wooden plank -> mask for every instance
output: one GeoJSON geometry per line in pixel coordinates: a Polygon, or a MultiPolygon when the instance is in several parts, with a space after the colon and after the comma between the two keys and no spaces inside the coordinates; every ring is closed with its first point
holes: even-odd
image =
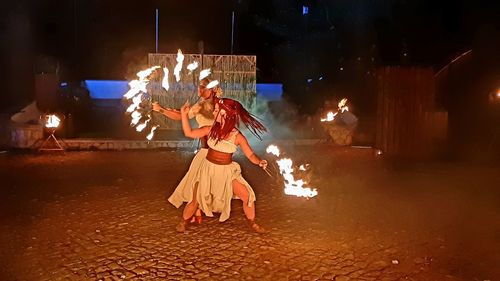
{"type": "MultiPolygon", "coordinates": [[[[176,60],[177,54],[148,54],[148,62],[150,67],[156,65],[168,68],[170,72],[169,77],[170,88],[168,92],[161,89],[161,80],[164,76],[160,75],[151,80],[152,89],[149,91],[153,99],[164,106],[169,107],[178,108],[187,100],[194,102],[198,99],[197,94],[198,76],[200,68],[191,73],[186,68],[187,64],[196,61],[203,64],[205,68],[212,68],[212,73],[210,78],[218,80],[224,92],[224,96],[238,100],[250,111],[254,109],[256,94],[256,56],[211,55],[191,54],[184,54],[184,60],[183,67],[180,74],[182,83],[178,83],[173,76],[173,70],[177,62],[176,60]]],[[[154,123],[159,124],[162,128],[175,129],[180,129],[180,124],[165,117],[155,114],[154,117],[154,123]]]]}

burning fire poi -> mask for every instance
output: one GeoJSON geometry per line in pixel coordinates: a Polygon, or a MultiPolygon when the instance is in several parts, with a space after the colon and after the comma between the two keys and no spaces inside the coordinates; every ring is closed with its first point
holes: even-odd
{"type": "Polygon", "coordinates": [[[176,60],[177,62],[176,66],[174,68],[174,76],[176,77],[176,81],[179,82],[180,80],[180,72],[182,68],[182,66],[184,59],[184,55],[183,55],[181,50],[179,49],[178,51],[176,60]]]}
{"type": "MultiPolygon", "coordinates": [[[[275,161],[279,167],[279,173],[283,176],[284,180],[284,190],[285,194],[289,195],[293,195],[299,197],[303,197],[310,198],[316,196],[318,193],[315,188],[307,187],[303,186],[307,183],[301,179],[295,179],[294,174],[293,161],[289,158],[282,158],[275,161]]],[[[267,147],[266,152],[274,155],[279,158],[280,153],[279,149],[276,145],[271,145],[267,147]]],[[[301,165],[299,169],[301,170],[305,170],[305,166],[301,165]]]]}
{"type": "MultiPolygon", "coordinates": [[[[138,72],[137,75],[138,79],[130,81],[129,84],[130,89],[123,97],[128,100],[132,101],[126,111],[126,112],[131,114],[131,121],[130,125],[133,127],[136,126],[136,131],[141,132],[146,128],[148,124],[151,126],[151,130],[147,137],[148,141],[152,139],[156,130],[160,126],[151,124],[151,116],[149,106],[144,106],[144,102],[149,99],[145,98],[148,91],[147,86],[150,81],[150,76],[158,69],[163,69],[163,78],[161,84],[164,89],[168,92],[170,87],[168,77],[169,79],[169,69],[165,67],[154,66],[138,72]],[[141,122],[144,118],[144,116],[147,116],[146,120],[141,122]]],[[[178,83],[181,78],[181,72],[184,60],[184,56],[181,50],[179,48],[176,59],[177,63],[174,68],[173,73],[178,83]]],[[[186,66],[190,74],[199,67],[198,62],[194,61],[186,66]]],[[[199,80],[209,76],[211,73],[211,69],[205,69],[200,71],[199,80]]],[[[216,79],[209,84],[210,87],[216,87],[219,83],[216,79]]]]}

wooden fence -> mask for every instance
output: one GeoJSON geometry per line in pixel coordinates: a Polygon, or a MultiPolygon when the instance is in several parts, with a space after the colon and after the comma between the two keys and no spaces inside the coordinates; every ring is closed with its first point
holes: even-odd
{"type": "Polygon", "coordinates": [[[377,121],[376,146],[384,152],[388,157],[409,158],[413,159],[429,157],[435,152],[438,144],[446,139],[448,118],[447,112],[438,110],[436,106],[436,92],[433,68],[417,68],[385,67],[378,70],[377,77],[378,87],[377,121]]]}
{"type": "MultiPolygon", "coordinates": [[[[188,100],[192,103],[198,101],[197,90],[199,74],[202,69],[210,68],[212,73],[209,78],[213,80],[218,80],[224,92],[224,97],[232,98],[241,102],[247,109],[251,111],[255,105],[256,95],[256,56],[216,55],[184,54],[184,59],[180,82],[176,82],[172,74],[177,61],[176,60],[177,54],[158,54],[149,54],[148,59],[149,66],[156,66],[167,67],[170,73],[169,81],[170,87],[169,91],[165,91],[161,86],[161,77],[157,77],[151,84],[152,86],[150,92],[153,100],[158,102],[166,107],[178,108],[188,100]],[[185,67],[195,61],[199,63],[198,67],[192,74],[185,67]]],[[[162,129],[180,129],[180,122],[176,122],[162,116],[155,114],[154,124],[160,124],[162,129]]]]}

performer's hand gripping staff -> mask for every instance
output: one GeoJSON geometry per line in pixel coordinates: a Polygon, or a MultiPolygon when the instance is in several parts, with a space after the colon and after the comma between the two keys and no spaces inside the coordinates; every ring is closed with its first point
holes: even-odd
{"type": "Polygon", "coordinates": [[[259,162],[259,167],[261,167],[272,179],[273,177],[267,169],[268,162],[266,161],[268,160],[264,160],[264,159],[259,162]]]}

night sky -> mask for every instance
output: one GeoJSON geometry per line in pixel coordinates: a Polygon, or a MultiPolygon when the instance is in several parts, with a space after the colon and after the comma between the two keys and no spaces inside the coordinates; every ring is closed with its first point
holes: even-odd
{"type": "MultiPolygon", "coordinates": [[[[243,0],[231,1],[162,1],[58,0],[14,1],[3,5],[1,21],[2,79],[9,81],[22,79],[30,72],[50,71],[55,61],[59,62],[61,79],[75,81],[86,79],[129,79],[146,60],[147,53],[155,51],[155,8],[160,10],[160,52],[173,53],[179,48],[186,53],[198,53],[198,42],[204,41],[204,52],[211,54],[231,54],[231,13],[236,12],[234,54],[258,55],[258,82],[281,82],[292,96],[299,95],[313,87],[320,90],[340,80],[351,81],[345,77],[350,70],[368,74],[379,65],[422,65],[440,68],[459,54],[477,45],[498,46],[500,1],[469,1],[397,0],[357,1],[349,0],[327,1],[243,0]],[[319,81],[320,77],[324,86],[308,85],[307,79],[319,81]],[[303,14],[304,5],[309,9],[307,14],[303,14]]],[[[9,85],[10,91],[19,91],[19,96],[29,96],[15,85],[9,85]]]]}

